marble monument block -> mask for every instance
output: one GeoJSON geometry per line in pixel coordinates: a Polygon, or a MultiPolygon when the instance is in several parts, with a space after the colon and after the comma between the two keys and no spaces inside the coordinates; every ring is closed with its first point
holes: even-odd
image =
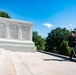
{"type": "Polygon", "coordinates": [[[34,42],[32,40],[32,28],[33,24],[31,22],[27,22],[18,20],[9,19],[0,17],[0,48],[2,48],[14,51],[18,51],[31,52],[36,52],[36,48],[34,42]]]}

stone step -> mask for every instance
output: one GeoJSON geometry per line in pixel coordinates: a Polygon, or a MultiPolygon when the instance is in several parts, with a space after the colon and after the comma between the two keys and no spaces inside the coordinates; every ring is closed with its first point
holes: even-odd
{"type": "Polygon", "coordinates": [[[9,50],[4,50],[0,58],[0,75],[17,75],[16,72],[13,61],[12,60],[11,55],[9,50]]]}
{"type": "Polygon", "coordinates": [[[16,52],[11,52],[11,55],[16,69],[17,75],[33,75],[29,69],[20,58],[17,54],[16,52]]]}
{"type": "Polygon", "coordinates": [[[4,52],[4,48],[0,48],[0,58],[2,54],[4,52]]]}
{"type": "Polygon", "coordinates": [[[0,55],[4,49],[5,48],[0,48],[0,55]]]}

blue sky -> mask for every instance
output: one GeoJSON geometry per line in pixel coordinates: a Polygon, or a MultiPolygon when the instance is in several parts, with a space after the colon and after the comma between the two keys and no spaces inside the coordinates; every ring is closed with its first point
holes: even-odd
{"type": "Polygon", "coordinates": [[[47,32],[48,33],[53,29],[57,27],[63,27],[61,28],[66,27],[68,29],[72,29],[76,27],[76,0],[0,0],[0,9],[1,11],[5,11],[9,13],[8,14],[13,18],[11,19],[17,19],[26,21],[30,21],[34,23],[33,30],[34,31],[38,31],[39,35],[46,37],[47,36],[47,32]]]}

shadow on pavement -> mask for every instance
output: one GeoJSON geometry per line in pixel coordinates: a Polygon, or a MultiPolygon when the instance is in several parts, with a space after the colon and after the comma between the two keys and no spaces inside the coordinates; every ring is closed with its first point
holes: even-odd
{"type": "Polygon", "coordinates": [[[62,59],[42,59],[45,61],[60,61],[60,62],[64,61],[68,61],[70,60],[62,59]]]}

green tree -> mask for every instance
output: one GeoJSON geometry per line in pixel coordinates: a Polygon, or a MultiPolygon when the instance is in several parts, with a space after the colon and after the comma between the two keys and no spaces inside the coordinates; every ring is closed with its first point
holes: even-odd
{"type": "Polygon", "coordinates": [[[37,48],[37,50],[44,50],[45,48],[45,39],[40,36],[39,36],[37,31],[33,31],[33,40],[37,48]]]}
{"type": "Polygon", "coordinates": [[[75,33],[76,32],[76,28],[74,28],[75,33]]]}
{"type": "MultiPolygon", "coordinates": [[[[61,54],[62,54],[64,51],[66,55],[67,51],[60,50],[64,47],[62,46],[67,46],[63,44],[67,44],[62,41],[66,40],[67,42],[69,35],[70,37],[70,31],[65,28],[61,28],[57,27],[58,28],[54,29],[49,33],[48,34],[47,39],[46,37],[46,42],[45,49],[46,51],[55,52],[61,54]]],[[[66,47],[65,48],[66,50],[66,47]]]]}
{"type": "Polygon", "coordinates": [[[66,29],[67,28],[62,28],[62,31],[64,40],[68,41],[69,36],[71,35],[71,31],[66,29]]]}
{"type": "Polygon", "coordinates": [[[0,17],[9,18],[11,18],[7,12],[1,11],[0,12],[0,17]]]}

